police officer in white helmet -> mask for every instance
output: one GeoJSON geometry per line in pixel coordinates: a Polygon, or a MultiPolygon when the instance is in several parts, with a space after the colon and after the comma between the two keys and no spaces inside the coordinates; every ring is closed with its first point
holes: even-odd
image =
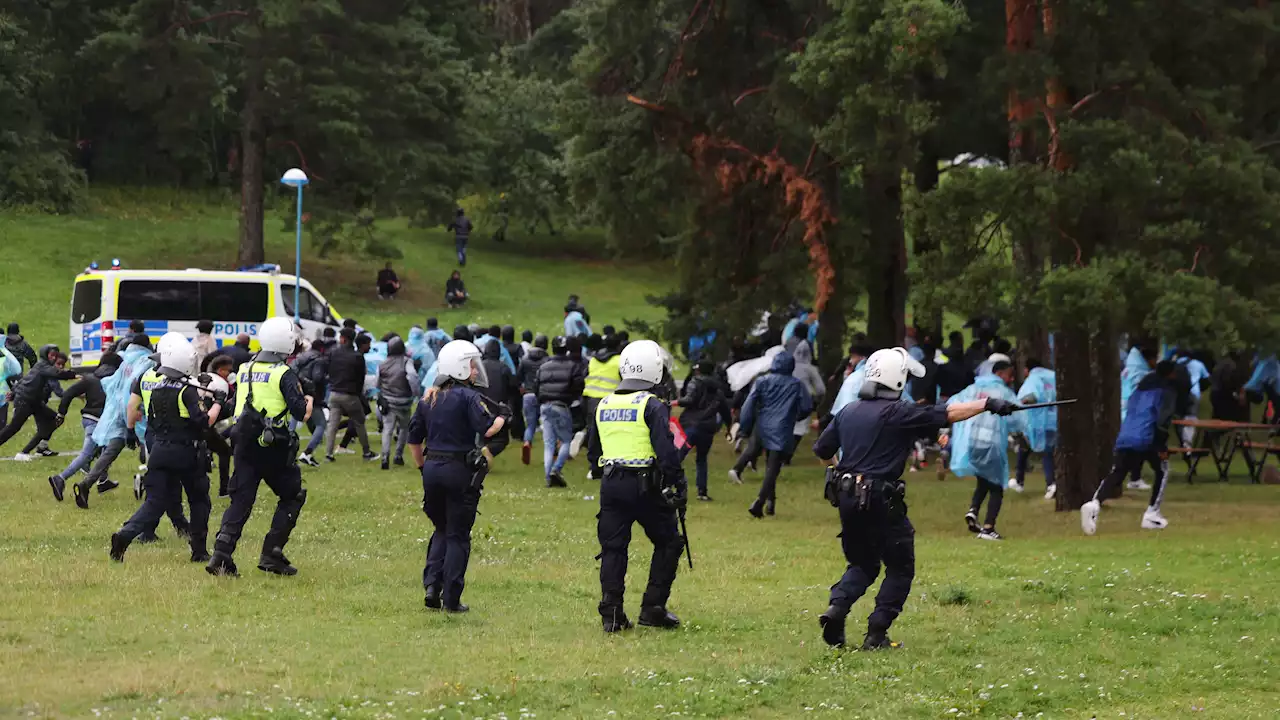
{"type": "Polygon", "coordinates": [[[235,424],[232,432],[234,459],[234,470],[229,483],[231,502],[224,515],[206,571],[215,575],[239,575],[233,556],[244,526],[255,504],[260,483],[265,481],[278,498],[270,529],[264,539],[257,568],[273,574],[291,576],[298,572],[283,552],[307,498],[297,463],[297,436],[288,421],[290,417],[304,424],[312,413],[312,399],[304,394],[300,381],[285,360],[297,350],[298,338],[292,320],[276,316],[260,325],[258,335],[261,351],[237,370],[235,424]]]}
{"type": "Polygon", "coordinates": [[[188,340],[177,333],[169,333],[158,343],[160,367],[146,372],[136,378],[131,388],[127,419],[131,428],[143,417],[147,417],[148,470],[144,481],[147,492],[143,504],[111,539],[110,558],[121,563],[128,547],[143,532],[153,530],[161,517],[186,489],[191,505],[190,539],[193,561],[204,555],[211,502],[208,479],[199,465],[199,449],[204,431],[216,422],[222,411],[220,401],[203,408],[197,389],[188,376],[195,372],[196,353],[188,340]]]}
{"type": "Polygon", "coordinates": [[[845,621],[853,603],[865,593],[884,567],[885,574],[862,646],[864,650],[899,647],[886,634],[909,594],[914,574],[914,530],[908,518],[902,474],[916,438],[933,436],[941,428],[987,411],[1007,416],[1017,405],[994,398],[950,405],[917,405],[900,400],[909,376],[922,377],[926,370],[903,349],[899,347],[875,351],[866,362],[864,383],[856,401],[845,406],[831,421],[813,447],[818,457],[836,466],[828,471],[827,498],[840,511],[842,548],[848,564],[844,575],[831,589],[829,606],[819,619],[825,642],[837,647],[845,644],[845,621]]]}
{"type": "Polygon", "coordinates": [[[418,405],[409,425],[407,444],[421,472],[424,493],[423,508],[435,529],[428,546],[423,577],[426,608],[464,614],[470,608],[461,602],[471,545],[471,536],[490,456],[477,445],[477,438],[491,438],[502,430],[508,421],[503,408],[489,404],[480,392],[488,383],[480,350],[468,340],[453,340],[442,347],[437,360],[437,379],[418,405]]]}
{"type": "Polygon", "coordinates": [[[620,381],[615,392],[602,399],[596,409],[597,432],[592,436],[592,455],[600,458],[602,473],[598,530],[602,598],[598,608],[605,633],[619,632],[633,627],[624,610],[625,577],[632,524],[638,522],[654,545],[648,583],[641,602],[639,625],[675,629],[680,620],[666,608],[684,544],[678,525],[678,514],[687,503],[687,483],[669,426],[669,408],[664,400],[672,387],[672,356],[653,341],[643,340],[626,345],[620,356],[620,381]]]}

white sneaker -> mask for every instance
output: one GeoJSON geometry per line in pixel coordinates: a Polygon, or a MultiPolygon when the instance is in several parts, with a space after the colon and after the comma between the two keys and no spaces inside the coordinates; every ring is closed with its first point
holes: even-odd
{"type": "Polygon", "coordinates": [[[1152,486],[1148,483],[1140,479],[1139,480],[1127,482],[1126,487],[1133,490],[1150,490],[1152,486]]]}
{"type": "Polygon", "coordinates": [[[976,539],[990,541],[1002,541],[1003,537],[993,528],[990,529],[984,528],[976,535],[976,539]]]}
{"type": "Polygon", "coordinates": [[[1147,510],[1142,517],[1141,526],[1144,529],[1165,529],[1168,525],[1167,519],[1157,510],[1147,510]]]}
{"type": "Polygon", "coordinates": [[[1023,484],[1018,482],[1015,478],[1010,478],[1008,487],[1018,493],[1024,492],[1025,488],[1023,484]]]}
{"type": "Polygon", "coordinates": [[[741,485],[743,482],[741,477],[739,473],[736,469],[731,468],[728,472],[728,475],[732,483],[736,485],[741,485]]]}
{"type": "Polygon", "coordinates": [[[25,453],[18,453],[14,456],[13,460],[20,462],[31,462],[32,458],[29,454],[25,453]]]}
{"type": "Polygon", "coordinates": [[[1100,502],[1095,499],[1084,504],[1080,510],[1082,531],[1087,535],[1093,536],[1096,532],[1098,516],[1099,516],[1101,506],[1100,502]]]}
{"type": "Polygon", "coordinates": [[[1056,484],[1048,486],[1044,495],[1044,500],[1053,500],[1056,495],[1056,484]]]}
{"type": "Polygon", "coordinates": [[[570,459],[575,458],[580,453],[586,437],[586,431],[580,431],[575,433],[570,443],[570,459]]]}

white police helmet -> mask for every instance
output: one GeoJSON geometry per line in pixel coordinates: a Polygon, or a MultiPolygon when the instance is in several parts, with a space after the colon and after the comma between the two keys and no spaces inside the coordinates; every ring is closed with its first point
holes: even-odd
{"type": "Polygon", "coordinates": [[[161,367],[170,369],[185,375],[192,375],[196,370],[196,353],[189,340],[179,333],[168,333],[159,341],[159,363],[161,367]]]}
{"type": "Polygon", "coordinates": [[[859,393],[862,398],[869,396],[894,398],[899,397],[905,388],[908,376],[923,377],[926,369],[909,354],[907,350],[901,347],[878,350],[869,357],[864,368],[864,386],[859,393]]]}
{"type": "Polygon", "coordinates": [[[478,387],[488,387],[487,376],[481,359],[482,355],[478,348],[471,342],[464,340],[453,340],[442,347],[437,359],[438,377],[452,379],[459,382],[467,382],[478,387]]]}
{"type": "Polygon", "coordinates": [[[260,327],[258,333],[258,338],[262,351],[276,354],[282,357],[290,355],[294,351],[296,343],[296,337],[293,320],[283,317],[274,317],[266,320],[260,327]]]}
{"type": "Polygon", "coordinates": [[[230,393],[230,387],[226,380],[216,373],[200,373],[195,379],[197,384],[203,389],[198,393],[203,397],[212,397],[215,392],[230,393]]]}
{"type": "Polygon", "coordinates": [[[621,381],[618,388],[622,390],[644,390],[663,382],[664,373],[669,373],[673,365],[673,360],[668,352],[657,343],[651,340],[639,340],[629,344],[621,351],[619,370],[621,381]]]}

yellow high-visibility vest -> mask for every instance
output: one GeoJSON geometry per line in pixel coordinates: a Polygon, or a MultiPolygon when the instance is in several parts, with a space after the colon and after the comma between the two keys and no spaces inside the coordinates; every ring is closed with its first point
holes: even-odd
{"type": "Polygon", "coordinates": [[[620,381],[620,355],[614,355],[607,360],[601,361],[594,357],[590,357],[588,372],[583,393],[584,397],[597,398],[604,398],[615,391],[620,381]]]}
{"type": "Polygon", "coordinates": [[[245,409],[249,392],[250,373],[252,372],[252,388],[255,408],[268,419],[280,416],[287,410],[287,404],[280,386],[283,375],[290,369],[287,365],[252,362],[243,364],[237,373],[236,404],[235,419],[239,419],[245,409]]]}
{"type": "Polygon", "coordinates": [[[654,464],[656,455],[650,440],[650,430],[644,419],[644,410],[651,393],[637,392],[630,394],[611,394],[601,400],[596,411],[596,425],[601,447],[600,464],[614,463],[634,467],[648,467],[654,464]]]}

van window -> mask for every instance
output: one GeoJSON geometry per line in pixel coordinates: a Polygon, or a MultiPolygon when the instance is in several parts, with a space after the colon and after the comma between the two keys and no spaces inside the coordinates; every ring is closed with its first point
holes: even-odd
{"type": "MultiPolygon", "coordinates": [[[[300,319],[329,324],[336,324],[324,304],[306,288],[299,288],[299,315],[300,319]]],[[[295,287],[291,285],[282,285],[281,288],[286,314],[290,316],[294,315],[293,304],[295,287]]]]}
{"type": "Polygon", "coordinates": [[[124,320],[143,319],[193,321],[201,320],[199,283],[189,281],[139,280],[122,280],[119,284],[119,295],[117,301],[117,318],[124,320]]]}
{"type": "Polygon", "coordinates": [[[102,280],[87,280],[74,284],[71,322],[79,324],[93,322],[99,319],[101,315],[101,298],[103,285],[102,280]]]}
{"type": "Polygon", "coordinates": [[[201,315],[203,319],[246,322],[261,322],[266,320],[268,308],[268,286],[262,283],[216,282],[202,281],[200,285],[200,301],[201,315]]]}

